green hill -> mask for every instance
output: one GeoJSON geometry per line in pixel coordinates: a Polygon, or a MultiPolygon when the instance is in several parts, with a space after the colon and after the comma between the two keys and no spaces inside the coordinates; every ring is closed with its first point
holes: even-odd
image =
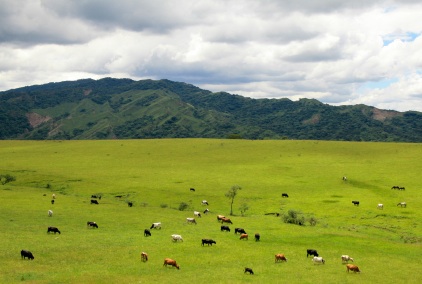
{"type": "Polygon", "coordinates": [[[303,139],[322,140],[422,142],[422,114],[418,112],[402,112],[383,110],[364,105],[346,106],[331,106],[312,99],[302,99],[298,101],[292,101],[288,99],[252,99],[223,92],[213,93],[188,84],[166,80],[147,80],[135,81],[128,79],[118,79],[107,78],[99,80],[88,79],[32,86],[0,92],[0,139],[119,139],[142,138],[223,138],[266,139],[303,139]]]}

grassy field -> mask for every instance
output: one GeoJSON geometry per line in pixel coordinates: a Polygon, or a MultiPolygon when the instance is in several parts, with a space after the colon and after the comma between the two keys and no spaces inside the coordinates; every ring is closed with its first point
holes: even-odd
{"type": "Polygon", "coordinates": [[[159,140],[71,141],[0,141],[0,174],[11,174],[17,180],[0,186],[1,205],[0,210],[0,283],[14,283],[24,281],[32,283],[308,283],[422,283],[420,260],[422,253],[422,195],[420,174],[422,170],[422,144],[370,143],[307,141],[259,141],[195,139],[159,140]],[[221,232],[216,214],[230,215],[230,201],[224,195],[234,184],[242,187],[234,201],[231,232],[221,232]],[[315,217],[318,224],[301,226],[283,223],[282,218],[264,214],[271,212],[287,213],[290,209],[301,212],[305,218],[315,217]],[[340,258],[341,254],[350,254],[361,269],[361,274],[348,273],[340,258]],[[203,199],[208,200],[210,213],[197,219],[197,225],[186,225],[186,217],[193,217],[193,210],[203,211],[206,207],[200,204],[203,199]],[[311,248],[317,250],[326,261],[325,265],[314,265],[305,250],[311,248]],[[162,222],[162,230],[152,230],[152,237],[143,237],[143,230],[150,227],[152,222],[162,222]],[[243,227],[251,236],[249,240],[241,240],[234,233],[234,227],[243,227]],[[176,259],[181,269],[162,267],[165,257],[176,259]],[[21,260],[20,249],[31,250],[36,260],[21,260]],[[274,263],[275,253],[284,253],[288,259],[287,263],[274,263]],[[201,238],[213,238],[218,244],[201,247],[201,238]],[[99,206],[90,204],[91,194],[102,194],[99,206]],[[62,234],[47,234],[47,226],[57,226],[62,234]],[[176,243],[171,241],[171,234],[181,234],[185,241],[176,243]],[[86,221],[96,221],[99,229],[87,229],[86,221]],[[149,262],[141,262],[140,254],[143,250],[149,254],[149,262]],[[245,203],[250,209],[241,217],[239,207],[245,203]],[[253,267],[254,275],[243,274],[244,267],[253,267]],[[404,186],[406,191],[392,190],[392,185],[404,186]],[[400,201],[407,201],[407,209],[396,206],[400,201]],[[178,210],[181,203],[190,205],[185,211],[178,210]],[[261,241],[255,242],[252,235],[260,233],[261,241]],[[57,196],[55,205],[50,204],[53,192],[57,196]],[[351,200],[360,200],[360,206],[353,206],[351,200]],[[376,209],[379,202],[384,204],[384,210],[376,209]],[[49,209],[55,211],[52,217],[46,216],[49,209]],[[134,201],[134,207],[128,207],[126,201],[134,201]],[[281,193],[288,193],[290,198],[282,198],[281,193]]]}

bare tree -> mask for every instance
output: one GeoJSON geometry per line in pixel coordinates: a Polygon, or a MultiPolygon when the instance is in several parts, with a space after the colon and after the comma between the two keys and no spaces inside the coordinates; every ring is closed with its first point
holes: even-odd
{"type": "Polygon", "coordinates": [[[238,192],[238,190],[241,190],[241,187],[238,185],[233,185],[229,191],[225,194],[226,197],[231,200],[231,204],[230,215],[233,215],[233,206],[234,200],[238,192]]]}

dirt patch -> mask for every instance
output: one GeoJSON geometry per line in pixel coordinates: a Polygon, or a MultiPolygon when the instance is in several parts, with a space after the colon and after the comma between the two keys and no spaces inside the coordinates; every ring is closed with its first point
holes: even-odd
{"type": "Polygon", "coordinates": [[[53,118],[47,116],[43,116],[39,114],[35,113],[27,113],[26,116],[31,126],[35,128],[36,127],[41,124],[48,121],[53,118]]]}
{"type": "Polygon", "coordinates": [[[379,121],[384,121],[389,118],[392,118],[397,116],[401,116],[403,115],[401,112],[385,110],[381,110],[376,108],[373,108],[373,111],[372,118],[379,121]]]}

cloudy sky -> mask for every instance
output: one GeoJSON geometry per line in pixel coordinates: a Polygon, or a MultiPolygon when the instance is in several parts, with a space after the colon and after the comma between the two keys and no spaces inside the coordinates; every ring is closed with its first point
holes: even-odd
{"type": "Polygon", "coordinates": [[[189,83],[214,92],[221,91],[256,98],[314,98],[322,102],[335,105],[364,104],[384,109],[422,111],[422,0],[180,0],[0,0],[0,91],[31,85],[85,78],[99,79],[105,77],[140,79],[167,79],[189,83]]]}

